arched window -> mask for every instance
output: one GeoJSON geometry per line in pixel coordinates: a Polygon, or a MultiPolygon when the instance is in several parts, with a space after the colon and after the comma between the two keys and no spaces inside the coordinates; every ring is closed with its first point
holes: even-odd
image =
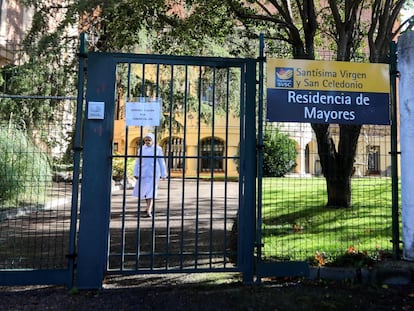
{"type": "Polygon", "coordinates": [[[183,138],[175,137],[171,139],[171,144],[169,148],[168,143],[169,145],[170,140],[166,140],[163,146],[163,152],[165,156],[168,160],[167,163],[170,170],[175,171],[181,171],[183,170],[184,160],[184,143],[183,138]]]}
{"type": "Polygon", "coordinates": [[[210,138],[206,138],[201,141],[201,172],[212,171],[219,172],[223,171],[223,165],[224,145],[223,141],[215,138],[214,139],[210,138]]]}
{"type": "Polygon", "coordinates": [[[367,161],[368,174],[380,174],[380,146],[368,146],[367,149],[368,156],[367,161]]]}
{"type": "Polygon", "coordinates": [[[138,150],[141,148],[142,144],[142,139],[140,138],[138,138],[134,140],[132,144],[133,148],[133,155],[137,155],[138,154],[138,150]]]}
{"type": "Polygon", "coordinates": [[[310,151],[309,144],[307,144],[305,148],[305,173],[309,174],[310,172],[310,151]]]}

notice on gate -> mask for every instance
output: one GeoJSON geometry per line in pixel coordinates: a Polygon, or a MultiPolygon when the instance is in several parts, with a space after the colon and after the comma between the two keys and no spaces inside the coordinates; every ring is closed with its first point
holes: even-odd
{"type": "Polygon", "coordinates": [[[390,90],[389,75],[389,67],[385,64],[374,64],[343,62],[322,61],[267,59],[267,77],[268,81],[267,94],[267,120],[277,122],[329,123],[346,124],[380,124],[385,125],[390,124],[389,97],[390,90]]]}
{"type": "Polygon", "coordinates": [[[141,97],[138,101],[134,102],[126,102],[125,110],[126,122],[126,126],[160,126],[161,112],[162,100],[159,98],[149,98],[141,97]]]}
{"type": "Polygon", "coordinates": [[[105,102],[99,102],[89,101],[88,104],[88,119],[98,119],[102,120],[104,119],[105,109],[105,102]]]}

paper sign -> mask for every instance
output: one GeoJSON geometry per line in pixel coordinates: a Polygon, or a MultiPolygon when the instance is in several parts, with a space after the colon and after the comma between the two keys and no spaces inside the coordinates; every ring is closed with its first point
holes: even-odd
{"type": "Polygon", "coordinates": [[[88,119],[104,119],[105,105],[105,103],[103,102],[94,102],[92,101],[88,103],[88,119]]]}
{"type": "Polygon", "coordinates": [[[140,101],[136,102],[127,102],[125,110],[126,120],[126,126],[160,126],[161,108],[161,99],[157,98],[156,99],[140,98],[140,101]]]}

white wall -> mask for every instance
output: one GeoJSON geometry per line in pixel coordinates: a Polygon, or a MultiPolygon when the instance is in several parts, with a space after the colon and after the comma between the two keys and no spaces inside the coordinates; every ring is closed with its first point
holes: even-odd
{"type": "Polygon", "coordinates": [[[401,167],[401,182],[402,214],[402,221],[403,257],[407,260],[414,261],[414,165],[411,163],[414,156],[414,95],[413,91],[414,79],[414,31],[409,31],[399,37],[398,46],[398,69],[400,72],[399,95],[400,115],[400,129],[401,167]]]}

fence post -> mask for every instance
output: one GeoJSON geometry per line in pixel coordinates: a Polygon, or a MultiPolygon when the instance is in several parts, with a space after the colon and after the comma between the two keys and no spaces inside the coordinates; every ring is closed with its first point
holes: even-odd
{"type": "Polygon", "coordinates": [[[390,111],[391,117],[391,168],[392,190],[392,233],[393,255],[393,259],[399,259],[400,255],[399,246],[400,242],[399,231],[399,215],[398,184],[398,155],[397,124],[396,85],[396,81],[398,76],[397,61],[397,47],[396,43],[392,41],[390,45],[390,101],[391,107],[390,111]]]}
{"type": "Polygon", "coordinates": [[[238,230],[241,237],[242,253],[242,262],[243,282],[246,284],[252,284],[254,275],[254,258],[255,236],[256,210],[256,171],[257,167],[255,159],[256,159],[256,60],[252,59],[246,62],[246,74],[245,72],[246,81],[245,122],[245,152],[244,159],[248,159],[245,163],[244,205],[242,207],[241,223],[238,230]]]}
{"type": "MultiPolygon", "coordinates": [[[[264,43],[264,35],[265,34],[261,33],[259,39],[259,66],[258,105],[258,119],[257,150],[257,210],[256,237],[257,257],[256,262],[260,263],[262,256],[262,249],[263,245],[262,240],[262,192],[263,170],[262,168],[263,164],[263,154],[264,150],[263,133],[263,103],[264,81],[264,64],[265,60],[264,51],[265,44],[264,43]]],[[[260,275],[257,279],[257,283],[261,282],[260,275]]]]}
{"type": "Polygon", "coordinates": [[[113,57],[105,53],[88,53],[88,74],[86,96],[86,108],[84,122],[82,180],[82,190],[80,210],[77,275],[77,288],[82,289],[97,289],[101,288],[106,268],[111,195],[112,142],[113,128],[116,64],[113,57]]]}
{"type": "Polygon", "coordinates": [[[78,74],[77,97],[76,115],[75,124],[75,131],[73,147],[73,168],[71,210],[70,241],[69,242],[69,268],[72,276],[69,287],[73,287],[74,268],[74,264],[76,256],[76,235],[78,207],[78,201],[80,166],[82,147],[82,126],[81,124],[83,116],[84,90],[84,82],[86,66],[87,52],[87,37],[85,33],[81,33],[80,40],[80,44],[78,58],[78,74]]]}

